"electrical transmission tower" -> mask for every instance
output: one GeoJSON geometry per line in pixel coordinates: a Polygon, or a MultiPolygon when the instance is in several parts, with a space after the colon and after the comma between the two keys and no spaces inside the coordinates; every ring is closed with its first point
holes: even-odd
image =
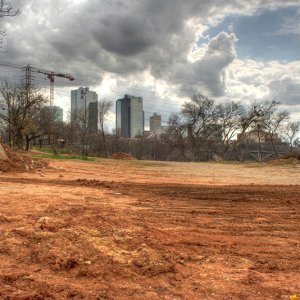
{"type": "Polygon", "coordinates": [[[60,73],[52,71],[45,70],[33,67],[32,68],[29,64],[25,67],[22,67],[17,65],[5,62],[0,62],[0,66],[3,66],[16,69],[23,70],[24,73],[25,71],[25,77],[22,77],[23,81],[22,85],[25,86],[28,91],[32,88],[34,87],[34,77],[32,74],[33,72],[42,74],[46,75],[46,78],[50,80],[50,106],[53,106],[54,100],[54,81],[55,77],[65,78],[71,81],[74,81],[75,79],[72,75],[68,74],[60,73]]]}
{"type": "Polygon", "coordinates": [[[46,78],[50,80],[50,106],[53,106],[54,100],[54,78],[57,77],[69,79],[71,82],[75,79],[72,75],[68,74],[59,73],[57,72],[40,69],[27,65],[27,67],[25,67],[25,84],[27,88],[33,88],[33,83],[32,85],[33,79],[32,72],[43,74],[47,76],[46,78]]]}
{"type": "Polygon", "coordinates": [[[29,90],[33,87],[34,77],[32,75],[32,70],[30,66],[31,65],[27,65],[27,66],[22,68],[25,73],[25,77],[23,79],[23,86],[25,86],[27,90],[29,90]]]}

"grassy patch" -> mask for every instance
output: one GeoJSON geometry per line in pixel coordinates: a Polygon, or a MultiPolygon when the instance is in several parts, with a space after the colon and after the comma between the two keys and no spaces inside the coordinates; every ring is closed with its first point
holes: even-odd
{"type": "Polygon", "coordinates": [[[68,160],[78,160],[91,161],[95,161],[95,158],[86,157],[82,157],[79,155],[56,155],[48,153],[44,153],[46,154],[32,154],[30,155],[34,158],[49,158],[53,159],[68,160]]]}
{"type": "Polygon", "coordinates": [[[31,156],[35,158],[49,158],[53,159],[72,160],[78,160],[91,161],[95,161],[95,158],[87,157],[89,158],[83,157],[81,156],[76,154],[72,155],[65,153],[61,153],[55,156],[51,148],[47,147],[44,147],[44,146],[40,148],[39,146],[34,146],[33,145],[32,150],[40,152],[38,153],[31,153],[31,156]]]}
{"type": "Polygon", "coordinates": [[[41,147],[37,146],[33,146],[32,149],[33,150],[45,153],[53,154],[53,152],[51,148],[43,146],[41,147]]]}

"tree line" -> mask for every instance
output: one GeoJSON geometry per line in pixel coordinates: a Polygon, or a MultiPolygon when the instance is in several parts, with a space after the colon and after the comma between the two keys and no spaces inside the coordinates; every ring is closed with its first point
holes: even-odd
{"type": "Polygon", "coordinates": [[[248,106],[233,101],[224,103],[216,104],[215,100],[200,94],[194,96],[184,104],[180,112],[171,116],[169,120],[169,125],[167,131],[167,138],[180,153],[182,158],[185,160],[203,161],[213,159],[217,157],[221,160],[244,160],[249,152],[258,161],[262,161],[272,154],[278,157],[282,151],[293,151],[299,144],[299,140],[300,122],[293,122],[289,121],[289,113],[284,110],[280,110],[280,103],[275,101],[268,101],[252,104],[248,106]],[[280,143],[279,138],[280,137],[287,143],[280,143]]]}
{"type": "Polygon", "coordinates": [[[183,105],[180,112],[170,115],[168,125],[160,130],[160,134],[146,134],[133,139],[124,139],[116,132],[108,134],[105,129],[108,113],[114,103],[107,100],[100,100],[97,105],[97,121],[96,130],[91,130],[89,119],[90,111],[86,109],[76,111],[72,118],[68,122],[58,121],[54,111],[43,109],[48,100],[40,90],[30,85],[12,85],[3,79],[0,88],[0,127],[2,140],[12,147],[29,150],[33,143],[40,144],[44,139],[56,155],[59,151],[78,152],[81,156],[96,155],[102,157],[108,157],[114,153],[119,152],[129,153],[140,159],[191,161],[226,160],[236,160],[240,161],[251,159],[261,162],[295,150],[299,145],[300,121],[290,121],[288,112],[280,109],[280,103],[275,101],[267,101],[249,105],[245,105],[235,102],[218,103],[213,99],[200,94],[195,95],[183,105]]]}

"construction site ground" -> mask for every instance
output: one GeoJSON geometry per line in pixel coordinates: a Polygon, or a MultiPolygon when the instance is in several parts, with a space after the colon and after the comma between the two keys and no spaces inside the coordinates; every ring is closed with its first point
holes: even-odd
{"type": "Polygon", "coordinates": [[[291,295],[300,294],[300,164],[289,165],[157,162],[101,160],[93,162],[62,160],[50,160],[49,168],[20,173],[0,173],[0,299],[290,299],[291,295]]]}

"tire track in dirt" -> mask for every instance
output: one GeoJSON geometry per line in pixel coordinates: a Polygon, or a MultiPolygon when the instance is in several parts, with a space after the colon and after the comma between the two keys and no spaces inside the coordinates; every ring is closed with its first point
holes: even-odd
{"type": "Polygon", "coordinates": [[[76,180],[2,177],[0,183],[29,185],[50,186],[64,193],[68,187],[80,187],[83,195],[65,203],[51,198],[45,207],[46,195],[41,202],[24,197],[19,200],[33,207],[31,214],[24,215],[18,206],[12,207],[14,215],[0,215],[0,252],[3,270],[0,274],[0,296],[21,293],[23,298],[48,299],[54,298],[67,299],[71,298],[102,299],[173,299],[231,299],[283,299],[300,290],[299,237],[299,207],[300,191],[299,186],[269,186],[257,185],[211,186],[176,184],[132,183],[80,179],[76,180]],[[128,198],[132,199],[127,206],[121,204],[128,198]]]}

